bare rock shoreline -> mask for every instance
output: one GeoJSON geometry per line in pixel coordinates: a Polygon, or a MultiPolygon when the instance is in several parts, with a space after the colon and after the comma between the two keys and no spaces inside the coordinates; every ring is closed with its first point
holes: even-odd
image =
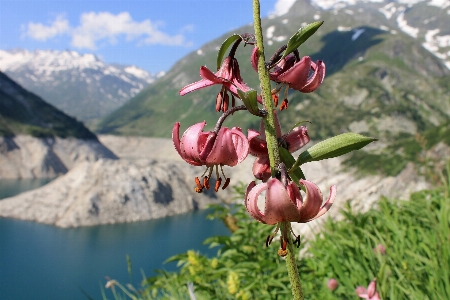
{"type": "MultiPolygon", "coordinates": [[[[122,137],[105,135],[98,138],[105,149],[104,156],[66,146],[67,153],[60,156],[60,161],[68,161],[69,171],[43,187],[0,201],[0,216],[35,221],[63,227],[87,226],[112,223],[129,222],[158,218],[203,208],[210,203],[219,203],[223,200],[230,200],[232,196],[231,189],[223,191],[198,194],[193,191],[193,177],[203,174],[203,167],[193,167],[185,163],[177,154],[170,139],[135,137],[122,137]]],[[[334,219],[339,219],[339,210],[349,201],[356,211],[365,211],[372,208],[382,196],[404,199],[411,193],[429,187],[424,178],[417,176],[412,163],[396,177],[371,176],[362,178],[353,170],[344,170],[341,157],[327,160],[305,164],[302,168],[307,178],[317,184],[324,194],[324,198],[328,196],[330,185],[337,185],[338,192],[336,201],[328,215],[334,219]]],[[[244,162],[234,168],[224,168],[233,185],[239,182],[247,184],[253,179],[251,168],[254,158],[249,156],[244,162]]],[[[305,225],[292,224],[296,231],[307,236],[320,228],[323,221],[319,219],[305,225]]],[[[39,168],[34,168],[33,171],[21,171],[21,174],[32,174],[36,177],[45,174],[57,174],[56,169],[48,168],[51,172],[38,172],[39,168]]],[[[34,164],[27,165],[43,166],[41,154],[34,164]]],[[[54,153],[60,153],[57,147],[52,147],[54,153]]],[[[92,149],[92,146],[82,145],[86,149],[92,149]]]]}

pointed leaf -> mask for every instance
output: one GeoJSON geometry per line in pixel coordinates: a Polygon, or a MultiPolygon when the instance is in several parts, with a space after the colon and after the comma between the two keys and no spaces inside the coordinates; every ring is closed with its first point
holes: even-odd
{"type": "Polygon", "coordinates": [[[301,28],[290,38],[285,51],[282,57],[283,58],[287,56],[287,55],[291,53],[307,40],[310,36],[312,36],[323,23],[323,21],[319,21],[308,24],[301,28]]]}
{"type": "Polygon", "coordinates": [[[292,172],[301,165],[308,162],[321,160],[335,157],[343,155],[352,151],[360,149],[372,142],[378,139],[363,136],[359,134],[353,133],[344,133],[325,140],[316,144],[307,150],[301,153],[295,163],[289,171],[290,173],[292,172]]]}
{"type": "MultiPolygon", "coordinates": [[[[282,147],[279,147],[279,152],[281,161],[285,164],[287,169],[289,170],[294,164],[295,163],[295,159],[290,152],[286,149],[282,147]]],[[[296,183],[297,183],[302,179],[306,179],[305,176],[300,168],[297,168],[289,174],[292,180],[296,183]]]]}
{"type": "Polygon", "coordinates": [[[237,34],[233,34],[233,35],[227,38],[222,44],[219,50],[217,58],[217,70],[219,70],[224,57],[227,50],[234,42],[242,38],[241,37],[241,36],[237,34]]]}
{"type": "Polygon", "coordinates": [[[255,115],[259,116],[259,111],[257,99],[257,91],[255,90],[251,90],[246,92],[240,91],[242,90],[237,89],[239,97],[240,97],[249,112],[255,115]]]}

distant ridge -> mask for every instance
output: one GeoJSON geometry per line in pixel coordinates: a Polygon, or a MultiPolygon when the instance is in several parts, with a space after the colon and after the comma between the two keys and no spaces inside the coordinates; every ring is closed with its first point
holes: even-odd
{"type": "Polygon", "coordinates": [[[66,113],[83,121],[90,121],[104,116],[120,106],[147,86],[157,77],[140,68],[135,66],[115,65],[106,63],[93,54],[81,54],[75,51],[40,50],[32,51],[17,49],[8,51],[0,50],[0,69],[14,80],[28,90],[36,94],[66,113]]]}
{"type": "Polygon", "coordinates": [[[71,137],[82,139],[97,140],[96,136],[80,122],[62,112],[36,95],[24,89],[2,72],[0,72],[0,136],[10,137],[21,134],[37,137],[60,137],[64,138],[71,137]]]}

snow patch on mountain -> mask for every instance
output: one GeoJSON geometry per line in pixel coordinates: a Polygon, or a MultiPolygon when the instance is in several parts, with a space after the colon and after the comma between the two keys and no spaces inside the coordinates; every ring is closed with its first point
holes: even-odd
{"type": "Polygon", "coordinates": [[[351,38],[353,42],[354,41],[363,33],[364,33],[365,29],[356,29],[354,32],[354,33],[351,38]]]}
{"type": "Polygon", "coordinates": [[[404,17],[404,7],[400,7],[399,10],[401,11],[398,16],[396,22],[397,20],[397,24],[402,31],[411,36],[415,38],[417,38],[418,37],[419,29],[408,25],[407,22],[404,17]]]}
{"type": "Polygon", "coordinates": [[[129,66],[108,64],[93,54],[83,54],[73,51],[39,50],[34,51],[20,50],[0,51],[0,70],[5,73],[25,88],[38,95],[66,113],[84,121],[101,117],[117,108],[138,93],[149,84],[155,80],[156,76],[136,66],[129,66]]]}

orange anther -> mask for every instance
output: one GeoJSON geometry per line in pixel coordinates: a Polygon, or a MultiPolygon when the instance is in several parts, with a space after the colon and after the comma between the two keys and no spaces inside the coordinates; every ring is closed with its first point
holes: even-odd
{"type": "Polygon", "coordinates": [[[286,99],[284,99],[280,107],[280,111],[281,111],[288,108],[288,100],[286,99]]]}
{"type": "Polygon", "coordinates": [[[272,98],[274,102],[275,107],[279,106],[278,105],[278,102],[279,98],[278,94],[274,93],[272,93],[272,98]]]}
{"type": "Polygon", "coordinates": [[[222,178],[218,178],[215,184],[215,192],[218,192],[219,189],[221,184],[222,178]]]}
{"type": "Polygon", "coordinates": [[[203,182],[203,184],[204,188],[209,189],[210,187],[209,181],[209,177],[207,176],[205,176],[203,182]]]}

